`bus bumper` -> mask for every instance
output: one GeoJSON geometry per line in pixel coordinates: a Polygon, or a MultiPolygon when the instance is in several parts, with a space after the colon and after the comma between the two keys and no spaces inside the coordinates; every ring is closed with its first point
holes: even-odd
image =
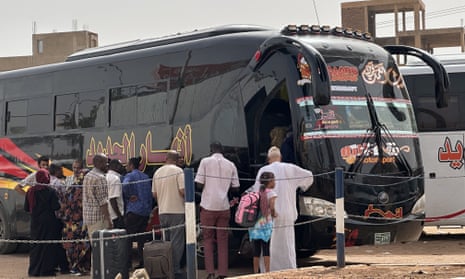
{"type": "MultiPolygon", "coordinates": [[[[345,219],[345,246],[366,245],[377,245],[388,244],[396,242],[400,242],[417,241],[422,233],[424,222],[424,215],[411,215],[397,222],[383,223],[369,223],[352,219],[345,219]]],[[[323,249],[336,248],[336,242],[335,219],[331,218],[321,220],[307,216],[300,216],[295,227],[296,241],[296,251],[317,251],[323,249]]]]}

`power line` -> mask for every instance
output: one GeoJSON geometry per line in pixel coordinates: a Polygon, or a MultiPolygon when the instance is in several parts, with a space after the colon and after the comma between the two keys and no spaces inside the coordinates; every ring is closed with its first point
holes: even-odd
{"type": "MultiPolygon", "coordinates": [[[[461,5],[463,6],[459,6],[440,10],[435,11],[430,13],[426,13],[425,19],[429,19],[441,17],[446,16],[448,16],[452,14],[456,14],[458,13],[465,12],[465,5],[461,5]]],[[[384,27],[389,27],[393,24],[395,20],[385,20],[387,21],[382,21],[377,23],[377,27],[386,28],[384,27]],[[383,25],[387,25],[388,26],[383,26],[383,25]]],[[[414,17],[410,15],[406,17],[406,21],[410,20],[414,17]]]]}
{"type": "Polygon", "coordinates": [[[313,4],[317,20],[318,25],[320,25],[320,23],[318,11],[316,5],[315,0],[313,0],[313,4]]]}

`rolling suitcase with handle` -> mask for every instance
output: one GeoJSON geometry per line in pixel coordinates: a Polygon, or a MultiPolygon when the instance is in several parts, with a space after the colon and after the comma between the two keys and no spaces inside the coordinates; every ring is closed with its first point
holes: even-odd
{"type": "Polygon", "coordinates": [[[120,273],[123,279],[127,279],[129,277],[127,265],[128,259],[128,240],[126,237],[120,238],[126,235],[126,230],[122,229],[114,229],[110,230],[97,230],[92,233],[92,279],[114,279],[117,274],[120,273]]]}
{"type": "Polygon", "coordinates": [[[171,242],[165,240],[164,233],[162,229],[161,239],[156,239],[155,227],[153,229],[153,241],[151,242],[145,243],[143,250],[144,266],[148,273],[151,279],[162,279],[160,278],[174,279],[174,273],[173,256],[171,242]]]}

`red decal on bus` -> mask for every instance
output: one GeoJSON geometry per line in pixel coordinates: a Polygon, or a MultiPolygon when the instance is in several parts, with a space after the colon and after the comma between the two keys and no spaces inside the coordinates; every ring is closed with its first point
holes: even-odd
{"type": "Polygon", "coordinates": [[[438,154],[438,158],[439,162],[449,162],[452,169],[460,169],[463,165],[464,158],[463,155],[464,148],[462,142],[458,140],[457,141],[453,150],[451,144],[449,137],[446,137],[444,144],[444,147],[439,147],[438,154]]]}
{"type": "Polygon", "coordinates": [[[341,81],[357,82],[358,78],[358,70],[356,67],[352,66],[329,66],[328,69],[330,76],[330,80],[333,81],[341,81]]]}
{"type": "Polygon", "coordinates": [[[374,208],[373,204],[370,204],[366,210],[365,211],[364,215],[365,217],[369,217],[373,215],[377,215],[374,217],[381,217],[390,219],[397,218],[402,218],[403,216],[403,211],[402,207],[399,207],[395,209],[395,213],[394,213],[391,211],[390,210],[384,211],[383,210],[378,208],[374,208]]]}

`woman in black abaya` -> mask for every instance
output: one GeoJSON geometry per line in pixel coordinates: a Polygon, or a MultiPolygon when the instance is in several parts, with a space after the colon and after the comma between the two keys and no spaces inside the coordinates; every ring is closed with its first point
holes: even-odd
{"type": "MultiPolygon", "coordinates": [[[[56,191],[48,185],[50,181],[48,170],[42,169],[35,173],[37,183],[28,190],[26,197],[24,206],[25,210],[31,214],[31,219],[30,228],[32,240],[57,240],[61,239],[61,230],[62,226],[61,221],[57,219],[55,213],[60,207],[59,200],[56,191]]],[[[58,265],[58,260],[59,249],[61,244],[57,243],[40,243],[33,244],[30,253],[30,260],[28,272],[28,276],[55,276],[55,269],[58,265]]]]}

